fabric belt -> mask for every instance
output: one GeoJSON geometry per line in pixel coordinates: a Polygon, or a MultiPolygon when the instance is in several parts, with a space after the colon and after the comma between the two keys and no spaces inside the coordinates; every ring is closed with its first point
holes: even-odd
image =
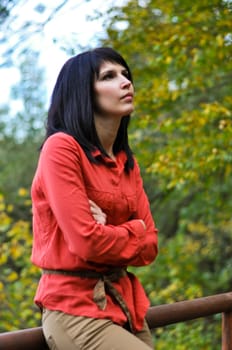
{"type": "Polygon", "coordinates": [[[121,308],[127,318],[128,324],[131,332],[134,333],[134,331],[131,314],[125,301],[122,296],[117,289],[113,286],[112,282],[116,282],[122,277],[126,277],[127,273],[126,269],[118,268],[119,269],[114,269],[110,271],[103,272],[99,272],[92,270],[84,270],[74,271],[51,269],[43,269],[43,274],[54,274],[71,276],[83,278],[89,278],[98,280],[94,288],[93,299],[100,309],[103,310],[107,307],[107,302],[106,293],[107,293],[114,298],[121,308]]]}

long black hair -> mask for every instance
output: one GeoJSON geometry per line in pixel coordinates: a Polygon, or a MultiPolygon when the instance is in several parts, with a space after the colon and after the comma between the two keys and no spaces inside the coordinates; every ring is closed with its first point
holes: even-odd
{"type": "MultiPolygon", "coordinates": [[[[77,55],[69,59],[63,66],[59,74],[52,94],[50,106],[48,112],[45,141],[51,135],[57,132],[62,131],[71,135],[76,139],[83,149],[90,161],[96,162],[96,160],[92,155],[92,151],[98,148],[105,156],[106,153],[99,140],[96,130],[94,120],[94,79],[99,76],[100,67],[103,62],[111,62],[119,64],[126,68],[128,72],[128,78],[132,83],[132,74],[126,62],[120,54],[111,48],[105,47],[101,47],[77,55]]],[[[128,141],[128,126],[130,119],[130,114],[122,118],[113,147],[115,155],[123,149],[127,156],[127,161],[125,165],[125,170],[128,171],[133,168],[134,164],[132,153],[128,141]]]]}

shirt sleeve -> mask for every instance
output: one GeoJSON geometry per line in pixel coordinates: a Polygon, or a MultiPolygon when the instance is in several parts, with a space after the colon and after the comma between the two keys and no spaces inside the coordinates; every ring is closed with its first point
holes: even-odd
{"type": "Polygon", "coordinates": [[[135,170],[134,168],[136,178],[137,198],[137,209],[134,218],[142,219],[145,223],[146,227],[144,239],[141,244],[141,248],[137,256],[127,263],[132,266],[141,266],[149,264],[155,259],[158,253],[158,230],[155,225],[151,212],[148,198],[144,190],[142,178],[141,178],[139,166],[135,159],[135,170]]]}
{"type": "Polygon", "coordinates": [[[55,137],[49,137],[43,147],[41,152],[39,165],[40,169],[40,179],[42,188],[48,202],[70,252],[75,255],[86,261],[102,264],[117,265],[127,265],[129,261],[139,256],[145,245],[145,230],[138,217],[119,226],[109,225],[103,225],[96,223],[90,211],[90,208],[85,188],[81,167],[80,147],[72,137],[64,134],[56,134],[55,137]]]}

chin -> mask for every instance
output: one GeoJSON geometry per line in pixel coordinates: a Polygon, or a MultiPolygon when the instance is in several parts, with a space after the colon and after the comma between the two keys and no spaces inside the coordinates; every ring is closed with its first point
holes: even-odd
{"type": "Polygon", "coordinates": [[[131,114],[134,110],[134,107],[132,107],[128,110],[127,115],[131,114]]]}

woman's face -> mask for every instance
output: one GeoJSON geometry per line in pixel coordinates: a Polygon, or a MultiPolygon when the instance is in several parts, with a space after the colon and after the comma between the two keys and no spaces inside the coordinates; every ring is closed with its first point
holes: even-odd
{"type": "Polygon", "coordinates": [[[134,89],[132,84],[128,77],[128,72],[126,68],[116,63],[108,62],[104,62],[101,66],[99,72],[99,76],[95,78],[94,87],[95,95],[96,113],[101,116],[108,117],[120,117],[128,115],[134,110],[133,99],[134,93],[134,89]]]}

